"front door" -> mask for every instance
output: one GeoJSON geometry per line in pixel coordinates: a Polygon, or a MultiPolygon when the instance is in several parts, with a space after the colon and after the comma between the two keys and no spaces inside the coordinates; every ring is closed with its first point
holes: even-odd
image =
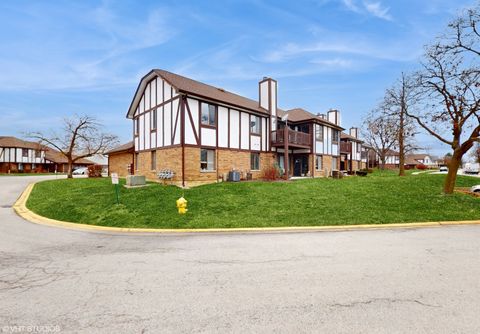
{"type": "Polygon", "coordinates": [[[296,176],[306,176],[308,172],[308,156],[303,155],[301,156],[294,156],[294,171],[293,175],[296,176]]]}

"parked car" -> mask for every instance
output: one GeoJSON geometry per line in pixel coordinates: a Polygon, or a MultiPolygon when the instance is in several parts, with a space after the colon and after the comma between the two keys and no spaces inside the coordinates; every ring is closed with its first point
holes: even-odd
{"type": "Polygon", "coordinates": [[[480,193],[480,185],[476,185],[472,187],[471,188],[471,192],[478,193],[480,193]]]}
{"type": "Polygon", "coordinates": [[[75,169],[72,173],[74,175],[87,175],[88,173],[88,168],[84,167],[79,168],[75,169]]]}
{"type": "Polygon", "coordinates": [[[464,173],[467,174],[479,174],[480,170],[480,164],[478,163],[466,163],[464,167],[464,173]]]}
{"type": "Polygon", "coordinates": [[[448,167],[446,166],[441,166],[439,169],[440,172],[448,172],[448,167]]]}

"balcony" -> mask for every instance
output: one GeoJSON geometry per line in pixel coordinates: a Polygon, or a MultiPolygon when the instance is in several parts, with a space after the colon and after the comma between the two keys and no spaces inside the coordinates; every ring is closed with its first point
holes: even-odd
{"type": "Polygon", "coordinates": [[[352,143],[350,142],[340,142],[340,153],[343,154],[350,154],[352,150],[352,143]]]}
{"type": "MultiPolygon", "coordinates": [[[[311,135],[307,133],[292,130],[288,128],[288,145],[291,146],[297,147],[310,148],[312,142],[311,135]]],[[[272,146],[284,146],[285,138],[285,132],[284,134],[285,129],[279,129],[281,130],[272,131],[271,136],[272,134],[272,146]]]]}

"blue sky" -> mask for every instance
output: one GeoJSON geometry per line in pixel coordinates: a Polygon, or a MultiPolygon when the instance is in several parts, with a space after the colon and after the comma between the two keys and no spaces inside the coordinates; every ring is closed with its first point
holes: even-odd
{"type": "MultiPolygon", "coordinates": [[[[0,2],[0,135],[21,135],[28,131],[49,129],[60,125],[62,118],[73,113],[94,115],[104,123],[108,131],[117,134],[123,142],[131,139],[131,123],[124,117],[140,77],[153,68],[161,68],[256,99],[258,92],[258,81],[265,76],[271,76],[279,81],[279,106],[283,108],[302,107],[314,113],[334,108],[341,110],[343,127],[360,126],[362,116],[380,100],[385,89],[404,71],[415,70],[424,45],[440,33],[459,10],[475,2],[468,0],[387,1],[383,0],[249,1],[18,1],[0,2]]],[[[422,137],[422,144],[434,154],[443,154],[449,150],[428,137],[422,137]]]]}

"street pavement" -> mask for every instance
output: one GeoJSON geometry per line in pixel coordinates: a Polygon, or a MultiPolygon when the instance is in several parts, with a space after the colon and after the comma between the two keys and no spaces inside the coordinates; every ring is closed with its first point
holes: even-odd
{"type": "Polygon", "coordinates": [[[32,326],[37,330],[66,333],[374,333],[480,333],[480,226],[455,226],[414,229],[371,230],[341,232],[185,234],[168,235],[126,234],[74,231],[29,223],[14,214],[11,206],[28,183],[42,177],[0,177],[0,333],[9,333],[32,326]]]}

